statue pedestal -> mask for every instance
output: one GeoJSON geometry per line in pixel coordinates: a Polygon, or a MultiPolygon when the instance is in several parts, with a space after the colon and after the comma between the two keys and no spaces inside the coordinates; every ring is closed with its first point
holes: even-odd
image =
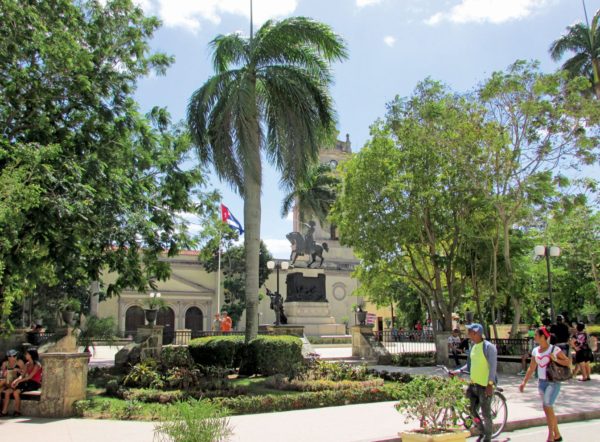
{"type": "Polygon", "coordinates": [[[337,335],[345,335],[345,326],[342,324],[336,324],[335,318],[331,316],[328,302],[284,302],[284,308],[288,321],[288,325],[300,325],[304,326],[304,333],[308,336],[337,335]]]}
{"type": "Polygon", "coordinates": [[[287,335],[296,336],[301,338],[304,337],[304,326],[300,325],[291,325],[262,325],[258,328],[271,333],[274,335],[287,335]]]}
{"type": "Polygon", "coordinates": [[[91,356],[87,353],[60,353],[44,353],[40,355],[43,367],[43,382],[41,390],[41,398],[39,404],[39,415],[46,417],[69,417],[74,415],[73,405],[76,401],[86,399],[88,363],[91,356]]]}

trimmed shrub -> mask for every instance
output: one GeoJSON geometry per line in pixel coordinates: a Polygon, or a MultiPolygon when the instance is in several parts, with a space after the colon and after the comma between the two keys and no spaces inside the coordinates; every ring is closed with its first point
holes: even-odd
{"type": "Polygon", "coordinates": [[[381,387],[385,384],[383,379],[375,379],[363,381],[348,381],[312,380],[289,380],[281,375],[277,375],[267,379],[264,386],[285,391],[296,391],[309,392],[329,390],[358,390],[370,388],[381,387]]]}
{"type": "Polygon", "coordinates": [[[298,337],[292,336],[257,336],[248,346],[244,362],[244,373],[251,374],[261,374],[266,376],[280,374],[292,376],[300,370],[303,364],[302,347],[302,342],[298,337]]]}
{"type": "Polygon", "coordinates": [[[434,366],[436,365],[435,356],[435,352],[426,352],[424,353],[409,353],[393,354],[392,357],[391,365],[403,367],[413,367],[434,366]]]}
{"type": "Polygon", "coordinates": [[[389,386],[385,385],[381,387],[377,387],[352,390],[330,390],[292,394],[252,396],[247,395],[231,398],[217,398],[211,399],[212,402],[225,408],[232,414],[248,414],[294,410],[364,403],[378,402],[396,400],[399,396],[399,391],[404,385],[389,386]]]}
{"type": "Polygon", "coordinates": [[[189,344],[189,352],[195,363],[205,366],[214,366],[226,368],[236,368],[240,366],[242,356],[244,347],[244,336],[212,336],[193,339],[189,344]]]}

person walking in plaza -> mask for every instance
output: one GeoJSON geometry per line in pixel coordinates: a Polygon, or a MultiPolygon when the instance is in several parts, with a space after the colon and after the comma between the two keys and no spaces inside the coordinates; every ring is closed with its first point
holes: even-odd
{"type": "Polygon", "coordinates": [[[459,354],[461,353],[460,346],[461,342],[460,331],[459,329],[454,329],[452,333],[448,338],[448,350],[449,354],[455,361],[456,367],[460,367],[459,354]]]}
{"type": "Polygon", "coordinates": [[[569,356],[569,342],[571,334],[570,335],[569,326],[565,322],[563,315],[558,315],[556,319],[556,324],[552,325],[550,330],[550,334],[556,339],[550,343],[554,344],[558,347],[564,352],[567,357],[569,356]]]}
{"type": "Polygon", "coordinates": [[[548,442],[558,442],[563,440],[558,427],[558,422],[554,410],[554,405],[558,397],[561,386],[560,382],[556,382],[548,379],[547,370],[551,363],[556,363],[563,366],[570,366],[570,360],[560,347],[550,344],[551,335],[545,327],[541,327],[536,332],[535,339],[538,346],[533,349],[531,362],[528,371],[519,388],[523,393],[529,380],[537,369],[538,383],[538,388],[542,401],[548,428],[548,442]]]}
{"type": "Polygon", "coordinates": [[[212,330],[217,332],[221,331],[221,318],[219,314],[215,314],[215,317],[213,321],[212,330]]]}
{"type": "Polygon", "coordinates": [[[227,311],[223,311],[221,314],[221,332],[227,333],[232,331],[232,318],[229,316],[227,311]]]}
{"type": "Polygon", "coordinates": [[[591,381],[590,374],[591,376],[591,368],[590,364],[593,360],[593,354],[589,343],[590,339],[585,330],[585,324],[579,322],[576,327],[576,332],[573,338],[573,345],[575,352],[575,362],[582,375],[581,381],[591,381]]]}
{"type": "Polygon", "coordinates": [[[473,344],[467,358],[467,364],[463,367],[450,373],[456,375],[467,370],[470,374],[470,384],[467,390],[467,395],[470,401],[470,412],[474,422],[480,433],[478,440],[480,442],[492,442],[493,427],[491,406],[494,390],[496,383],[497,361],[497,350],[495,346],[484,338],[483,328],[482,324],[474,323],[467,326],[469,338],[473,344]]]}

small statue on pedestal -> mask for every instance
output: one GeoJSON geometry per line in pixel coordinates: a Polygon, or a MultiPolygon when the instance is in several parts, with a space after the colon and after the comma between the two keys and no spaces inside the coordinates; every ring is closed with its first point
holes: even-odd
{"type": "Polygon", "coordinates": [[[287,324],[287,318],[284,312],[283,299],[282,295],[277,292],[273,293],[267,287],[266,291],[271,300],[270,307],[275,313],[275,326],[283,325],[287,324]]]}

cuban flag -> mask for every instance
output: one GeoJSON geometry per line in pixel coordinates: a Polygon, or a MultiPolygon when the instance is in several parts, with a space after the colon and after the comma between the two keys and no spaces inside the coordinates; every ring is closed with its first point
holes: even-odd
{"type": "Polygon", "coordinates": [[[238,231],[241,236],[245,232],[241,224],[234,216],[230,211],[225,205],[221,204],[221,215],[222,221],[226,223],[233,229],[238,231]]]}

